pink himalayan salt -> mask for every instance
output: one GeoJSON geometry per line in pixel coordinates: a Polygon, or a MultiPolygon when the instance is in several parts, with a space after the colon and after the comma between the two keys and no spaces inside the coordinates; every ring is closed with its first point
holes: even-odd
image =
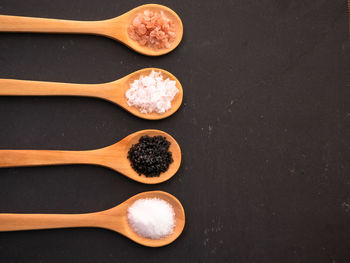
{"type": "Polygon", "coordinates": [[[141,45],[156,49],[168,48],[170,47],[170,43],[174,41],[176,36],[174,23],[170,19],[166,17],[163,11],[159,12],[155,12],[146,10],[142,13],[140,13],[133,19],[132,24],[128,27],[128,31],[130,38],[136,41],[141,45]]]}

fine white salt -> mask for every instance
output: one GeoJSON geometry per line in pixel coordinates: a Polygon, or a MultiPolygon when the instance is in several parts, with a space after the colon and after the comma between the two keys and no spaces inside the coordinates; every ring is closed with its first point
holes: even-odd
{"type": "Polygon", "coordinates": [[[174,211],[171,205],[167,202],[161,199],[155,198],[147,198],[145,199],[139,199],[132,204],[128,209],[128,219],[129,223],[134,231],[141,236],[147,238],[156,239],[160,239],[173,233],[173,230],[175,226],[174,211]]]}
{"type": "Polygon", "coordinates": [[[164,113],[171,108],[171,102],[179,91],[176,85],[176,81],[168,79],[164,79],[161,72],[152,71],[148,76],[142,76],[138,79],[130,83],[130,88],[126,92],[126,96],[128,105],[137,107],[142,113],[149,113],[156,112],[160,114],[164,113]]]}

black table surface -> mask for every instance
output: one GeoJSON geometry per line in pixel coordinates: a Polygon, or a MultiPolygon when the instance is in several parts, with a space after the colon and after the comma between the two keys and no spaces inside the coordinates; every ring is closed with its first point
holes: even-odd
{"type": "MultiPolygon", "coordinates": [[[[0,97],[0,149],[46,149],[81,150],[98,148],[112,144],[133,132],[149,128],[160,129],[173,135],[182,147],[183,162],[178,174],[166,183],[151,186],[137,183],[106,168],[84,165],[0,169],[0,212],[27,213],[83,213],[107,209],[142,191],[164,190],[178,197],[186,211],[186,224],[183,234],[170,246],[154,249],[141,246],[114,232],[91,228],[13,232],[0,233],[0,262],[101,262],[327,262],[331,263],[350,262],[350,63],[347,6],[346,0],[282,1],[278,0],[158,1],[175,10],[184,21],[184,40],[174,52],[160,57],[149,57],[138,54],[119,43],[104,37],[83,35],[0,34],[0,78],[6,78],[81,83],[99,83],[111,81],[144,67],[159,67],[169,71],[179,78],[184,88],[184,101],[178,113],[162,121],[146,121],[133,116],[115,105],[99,99],[71,97],[0,97]]],[[[83,20],[98,20],[117,16],[145,2],[136,0],[0,0],[0,14],[83,20]]]]}

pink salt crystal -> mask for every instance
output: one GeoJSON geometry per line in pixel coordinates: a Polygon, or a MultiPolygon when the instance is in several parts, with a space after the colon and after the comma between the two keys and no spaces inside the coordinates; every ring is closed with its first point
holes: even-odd
{"type": "Polygon", "coordinates": [[[170,43],[174,41],[176,37],[175,28],[173,21],[166,17],[163,11],[159,12],[154,12],[146,9],[143,13],[139,13],[134,19],[128,28],[128,31],[130,38],[136,41],[141,45],[156,49],[168,48],[170,47],[170,43]]]}

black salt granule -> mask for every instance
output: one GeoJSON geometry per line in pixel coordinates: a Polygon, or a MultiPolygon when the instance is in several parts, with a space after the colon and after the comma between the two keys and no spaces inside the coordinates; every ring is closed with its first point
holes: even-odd
{"type": "Polygon", "coordinates": [[[169,166],[173,161],[172,154],[169,150],[170,142],[166,140],[166,138],[162,136],[157,136],[151,137],[147,135],[143,136],[139,139],[139,142],[131,147],[128,153],[128,159],[130,160],[132,168],[140,175],[142,174],[148,177],[155,177],[161,175],[159,174],[168,170],[169,166]]]}

